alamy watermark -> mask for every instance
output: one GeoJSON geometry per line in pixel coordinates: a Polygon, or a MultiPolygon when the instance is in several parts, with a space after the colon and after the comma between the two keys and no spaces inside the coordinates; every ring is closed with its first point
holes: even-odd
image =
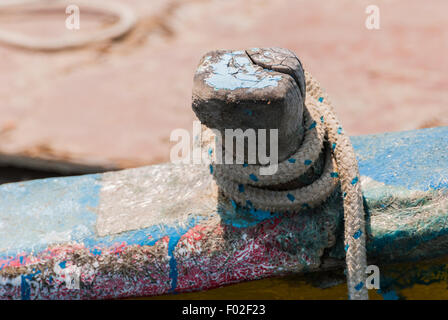
{"type": "Polygon", "coordinates": [[[380,270],[378,266],[374,265],[368,265],[366,269],[365,273],[370,275],[366,278],[366,288],[370,290],[371,289],[380,289],[380,270]]]}
{"type": "Polygon", "coordinates": [[[65,25],[68,30],[79,30],[80,28],[80,10],[78,6],[73,4],[66,7],[66,11],[65,11],[68,16],[65,21],[65,25]]]}
{"type": "Polygon", "coordinates": [[[212,161],[217,164],[261,164],[259,171],[260,175],[271,175],[276,173],[278,168],[278,129],[260,129],[247,129],[243,131],[242,129],[224,129],[224,138],[219,130],[212,129],[215,136],[214,145],[211,149],[213,153],[208,153],[202,152],[202,136],[201,123],[198,121],[193,121],[193,135],[195,142],[191,137],[190,132],[185,129],[174,129],[170,136],[170,142],[178,142],[172,148],[170,154],[170,162],[177,164],[185,164],[189,163],[198,164],[207,164],[212,161]],[[269,156],[267,154],[268,134],[269,132],[269,156]],[[223,137],[224,139],[224,149],[223,146],[223,137]],[[247,141],[247,149],[245,147],[247,141]]]}
{"type": "Polygon", "coordinates": [[[366,7],[365,12],[368,15],[365,21],[365,27],[369,30],[379,30],[380,28],[380,10],[378,6],[374,5],[370,5],[366,7]]]}
{"type": "Polygon", "coordinates": [[[53,270],[56,274],[64,279],[66,287],[69,289],[79,290],[80,288],[81,268],[75,265],[72,265],[67,267],[65,266],[65,262],[60,262],[62,263],[56,263],[54,266],[53,270]]]}

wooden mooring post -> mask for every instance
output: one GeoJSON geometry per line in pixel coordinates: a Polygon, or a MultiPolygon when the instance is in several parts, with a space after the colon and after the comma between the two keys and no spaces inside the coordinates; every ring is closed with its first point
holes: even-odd
{"type": "MultiPolygon", "coordinates": [[[[204,290],[249,280],[342,267],[344,259],[342,208],[338,197],[330,199],[324,206],[297,214],[282,214],[238,206],[219,194],[207,165],[167,163],[133,169],[74,177],[53,178],[0,185],[0,299],[98,299],[148,296],[204,290]]],[[[367,247],[369,263],[388,263],[426,259],[448,255],[448,126],[429,129],[355,137],[351,138],[359,163],[367,222],[367,247]]],[[[286,117],[282,119],[295,125],[302,120],[299,116],[295,119],[286,117]]],[[[302,89],[298,84],[293,99],[300,100],[302,89]]],[[[235,94],[235,88],[227,88],[227,99],[235,94]]],[[[268,82],[265,87],[273,86],[276,81],[268,82]]],[[[288,103],[278,104],[288,110],[288,103]]],[[[285,72],[282,77],[295,77],[285,72]]],[[[291,152],[285,144],[285,153],[291,152]]]]}

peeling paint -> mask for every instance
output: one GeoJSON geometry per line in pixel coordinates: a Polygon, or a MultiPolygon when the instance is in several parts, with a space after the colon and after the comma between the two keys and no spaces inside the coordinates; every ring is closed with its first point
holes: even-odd
{"type": "Polygon", "coordinates": [[[282,78],[280,74],[273,75],[269,74],[263,69],[253,64],[245,52],[238,51],[221,54],[218,61],[206,60],[204,62],[203,68],[210,68],[214,71],[205,80],[207,84],[217,90],[223,89],[226,90],[232,90],[244,88],[259,89],[267,87],[276,87],[282,78]]]}
{"type": "MultiPolygon", "coordinates": [[[[233,206],[229,200],[221,196],[209,197],[209,189],[190,198],[195,204],[185,204],[185,194],[167,192],[181,180],[177,174],[170,175],[174,165],[168,164],[145,168],[139,168],[128,171],[78,177],[46,179],[0,186],[0,220],[8,232],[0,238],[0,299],[74,299],[111,298],[154,295],[212,288],[242,281],[319,269],[324,250],[331,247],[330,256],[343,258],[345,254],[343,243],[335,237],[341,234],[342,210],[340,195],[336,194],[320,209],[305,209],[299,214],[280,214],[254,209],[249,203],[246,207],[233,206]],[[102,209],[115,205],[122,211],[126,211],[126,219],[135,221],[124,228],[113,228],[122,222],[114,216],[109,222],[112,229],[102,235],[97,232],[98,222],[102,209]],[[151,186],[151,182],[158,181],[157,189],[166,191],[165,202],[170,201],[165,211],[159,213],[160,203],[152,203],[145,188],[139,188],[138,180],[131,180],[140,176],[151,186]],[[65,278],[54,270],[58,264],[61,269],[80,268],[81,290],[68,289],[64,284],[65,278]],[[123,206],[119,189],[127,188],[143,205],[133,215],[131,206],[123,206]],[[103,192],[111,192],[116,186],[112,197],[102,197],[103,192]],[[153,170],[162,178],[157,181],[153,170]],[[108,204],[103,207],[101,202],[108,200],[108,204]],[[110,183],[115,178],[117,183],[110,183]]],[[[441,154],[448,134],[448,127],[414,132],[352,138],[360,163],[360,180],[363,190],[368,221],[368,257],[385,262],[418,259],[445,254],[448,241],[448,199],[444,182],[448,174],[445,153],[441,154]],[[408,142],[405,134],[415,138],[412,148],[420,152],[407,153],[397,145],[397,141],[408,142]],[[406,163],[415,160],[418,170],[426,159],[425,177],[406,163]],[[416,176],[416,183],[411,185],[408,176],[416,176]]],[[[184,168],[184,175],[190,174],[193,182],[200,186],[211,179],[205,166],[200,175],[194,166],[184,168]]]]}

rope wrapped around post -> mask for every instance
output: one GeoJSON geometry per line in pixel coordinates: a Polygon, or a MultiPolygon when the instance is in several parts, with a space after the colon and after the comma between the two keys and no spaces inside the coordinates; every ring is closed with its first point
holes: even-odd
{"type": "MultiPolygon", "coordinates": [[[[204,55],[196,74],[193,95],[193,109],[203,124],[219,131],[224,138],[226,129],[278,129],[278,167],[274,173],[266,175],[259,174],[260,168],[267,167],[257,158],[256,163],[246,163],[250,152],[248,146],[244,146],[246,158],[243,164],[229,164],[216,157],[210,168],[222,193],[240,205],[250,205],[258,209],[280,212],[299,212],[305,209],[318,206],[332,194],[339,182],[342,190],[345,226],[345,244],[349,299],[369,299],[365,281],[366,260],[365,237],[365,221],[357,161],[349,137],[345,135],[326,94],[308,72],[304,72],[299,59],[289,50],[277,48],[257,48],[245,51],[215,51],[204,55]],[[304,182],[303,176],[312,176],[312,181],[304,182]]],[[[223,148],[226,141],[222,138],[216,148],[223,148]]],[[[223,150],[235,157],[235,150],[223,150]]]]}

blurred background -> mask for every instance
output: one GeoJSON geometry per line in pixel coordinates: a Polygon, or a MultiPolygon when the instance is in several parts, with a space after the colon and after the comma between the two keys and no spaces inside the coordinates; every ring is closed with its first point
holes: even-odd
{"type": "MultiPolygon", "coordinates": [[[[348,134],[356,135],[448,125],[448,2],[444,0],[330,1],[316,0],[113,0],[129,8],[136,15],[137,23],[128,33],[118,38],[94,43],[80,48],[49,52],[19,48],[0,41],[0,157],[2,181],[19,180],[42,175],[70,174],[132,167],[169,161],[170,132],[178,127],[192,130],[191,94],[193,74],[202,55],[213,49],[244,49],[254,47],[285,47],[295,52],[302,62],[327,91],[348,134]],[[365,10],[370,4],[379,7],[380,29],[368,29],[365,24],[369,15],[365,10]]],[[[0,1],[0,32],[49,39],[66,39],[74,36],[89,35],[117,24],[117,17],[80,6],[80,30],[66,29],[67,14],[63,4],[56,10],[31,10],[3,5],[0,1]]]]}

